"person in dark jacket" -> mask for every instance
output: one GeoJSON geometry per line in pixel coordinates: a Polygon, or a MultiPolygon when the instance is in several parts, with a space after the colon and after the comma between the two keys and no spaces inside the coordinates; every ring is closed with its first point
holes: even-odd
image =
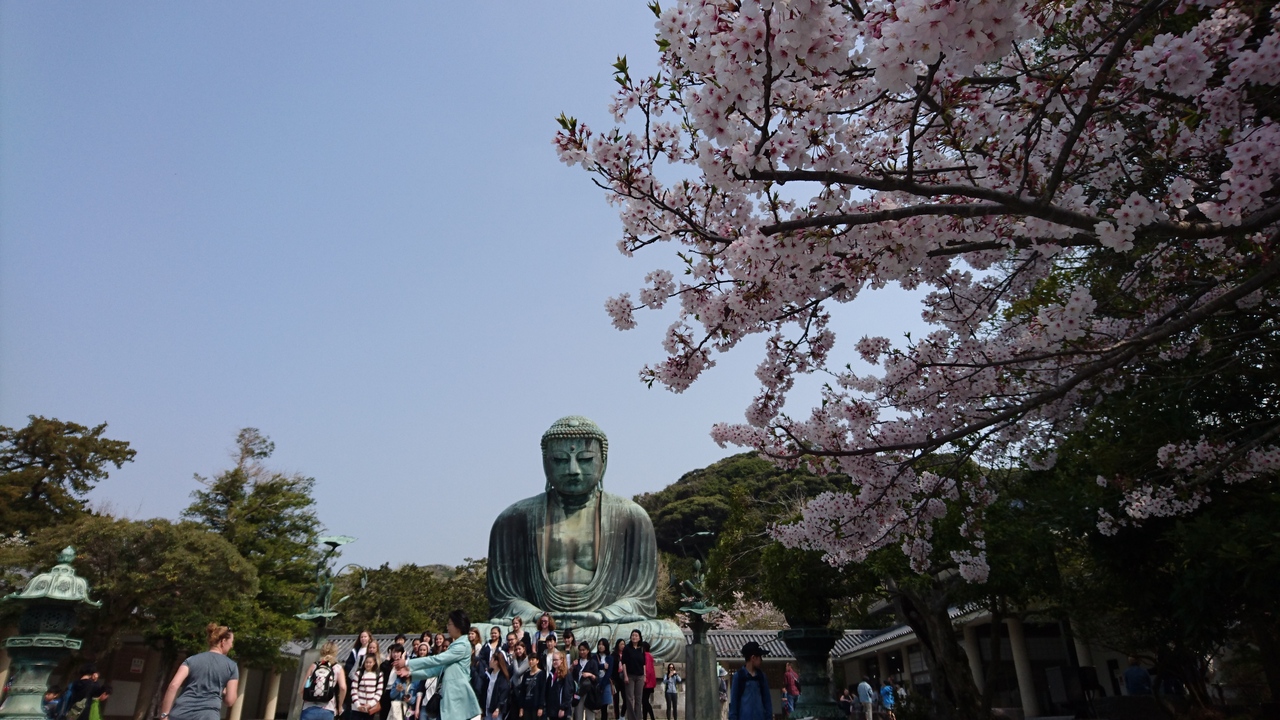
{"type": "Polygon", "coordinates": [[[771,695],[769,690],[767,678],[762,668],[762,660],[765,653],[756,641],[750,641],[743,646],[742,651],[745,663],[733,676],[730,692],[728,720],[769,720],[773,717],[771,695]]]}
{"type": "Polygon", "coordinates": [[[613,653],[613,666],[611,671],[612,675],[614,712],[616,719],[621,720],[627,713],[627,692],[622,670],[622,654],[627,642],[622,639],[617,639],[613,653]]]}
{"type": "Polygon", "coordinates": [[[87,663],[81,667],[80,678],[72,683],[68,688],[66,701],[61,709],[62,715],[65,720],[87,720],[92,699],[96,696],[101,687],[99,683],[99,674],[96,667],[93,663],[87,663]],[[79,712],[70,712],[74,707],[79,712]]]}
{"type": "Polygon", "coordinates": [[[394,665],[397,660],[404,657],[405,653],[404,646],[399,643],[394,643],[388,647],[388,658],[380,663],[380,671],[383,676],[383,695],[380,702],[380,720],[387,720],[391,710],[391,701],[390,692],[395,672],[394,665]]]}
{"type": "Polygon", "coordinates": [[[510,689],[509,669],[504,654],[500,652],[490,653],[489,669],[487,673],[482,676],[480,684],[481,690],[480,700],[486,716],[490,720],[505,720],[508,714],[510,689]]]}
{"type": "Polygon", "coordinates": [[[601,671],[597,658],[591,653],[589,643],[583,642],[578,645],[578,656],[570,670],[570,676],[574,683],[573,720],[583,720],[585,716],[593,718],[597,709],[596,704],[600,697],[599,686],[601,679],[601,671]]]}
{"type": "Polygon", "coordinates": [[[573,681],[563,653],[555,653],[553,657],[553,671],[546,692],[546,709],[545,716],[553,720],[571,720],[573,709],[573,702],[574,690],[573,681]]]}
{"type": "Polygon", "coordinates": [[[609,650],[609,645],[607,639],[601,638],[598,642],[595,658],[600,671],[598,682],[600,690],[600,700],[602,705],[599,710],[599,720],[608,720],[609,712],[609,707],[613,702],[613,681],[615,662],[609,650]]]}
{"type": "Polygon", "coordinates": [[[542,669],[537,655],[528,656],[529,669],[523,679],[520,697],[521,718],[525,720],[533,720],[544,717],[547,703],[547,673],[542,669]]]}

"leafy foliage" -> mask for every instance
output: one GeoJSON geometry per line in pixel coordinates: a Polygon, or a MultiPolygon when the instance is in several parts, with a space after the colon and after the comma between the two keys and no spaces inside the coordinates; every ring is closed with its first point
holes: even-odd
{"type": "Polygon", "coordinates": [[[0,426],[0,535],[28,534],[55,524],[74,521],[87,512],[86,496],[98,482],[107,477],[107,465],[114,465],[117,469],[134,458],[135,452],[127,442],[105,438],[106,422],[93,427],[32,415],[26,427],[17,429],[0,426]]]}
{"type": "Polygon", "coordinates": [[[225,539],[256,568],[259,580],[256,596],[236,625],[238,654],[260,667],[275,667],[281,663],[278,649],[284,642],[307,633],[307,624],[295,618],[315,590],[315,569],[321,555],[316,548],[321,526],[314,512],[313,479],[296,474],[284,474],[270,470],[262,464],[274,452],[274,444],[255,428],[242,429],[236,439],[235,466],[211,478],[195,477],[205,488],[193,493],[194,501],[183,513],[183,517],[199,522],[225,539]]]}
{"type": "Polygon", "coordinates": [[[366,573],[367,584],[361,588],[361,573],[348,573],[340,577],[335,593],[340,598],[345,595],[349,598],[340,605],[337,623],[347,632],[356,633],[364,629],[374,633],[418,633],[426,630],[443,631],[448,613],[459,608],[465,610],[473,620],[487,619],[489,610],[486,589],[486,560],[467,559],[465,563],[454,568],[405,564],[393,569],[387,563],[366,573]]]}
{"type": "MultiPolygon", "coordinates": [[[[1280,335],[1280,124],[1276,124],[1280,23],[1272,6],[1252,0],[1106,2],[1102,0],[868,1],[674,0],[658,8],[656,71],[633,76],[623,58],[612,68],[617,87],[603,133],[563,114],[554,142],[563,162],[587,172],[619,210],[622,254],[664,255],[638,290],[605,301],[616,328],[633,328],[637,312],[678,305],[662,344],[664,358],[642,369],[642,380],[681,392],[749,337],[761,335],[756,391],[740,422],[713,426],[716,441],[755,449],[782,464],[810,463],[849,476],[847,491],[813,499],[800,521],[775,531],[787,545],[822,551],[837,564],[864,562],[875,551],[900,546],[919,572],[930,572],[935,526],[957,502],[977,511],[997,496],[964,471],[970,458],[986,468],[1047,467],[1095,406],[1167,360],[1191,356],[1236,357],[1242,380],[1273,384],[1280,373],[1275,354],[1257,354],[1280,335]],[[837,338],[838,315],[865,293],[896,283],[919,294],[928,333],[900,341],[885,337],[837,338]],[[799,375],[827,377],[819,401],[797,411],[790,405],[799,375]],[[955,474],[931,461],[941,455],[957,457],[955,474]],[[1215,332],[1225,318],[1243,332],[1215,332]]],[[[1191,435],[1144,447],[1149,475],[1136,474],[1108,512],[1139,519],[1189,513],[1207,501],[1207,486],[1255,480],[1280,470],[1280,423],[1273,403],[1260,412],[1201,414],[1191,435]]],[[[982,525],[965,526],[955,566],[969,582],[989,577],[982,525]]]]}
{"type": "Polygon", "coordinates": [[[117,646],[122,635],[137,633],[172,657],[179,652],[197,652],[205,650],[204,626],[211,620],[234,626],[248,611],[247,606],[258,590],[258,574],[227,540],[195,523],[153,519],[136,521],[105,516],[85,516],[73,523],[54,526],[34,533],[29,542],[0,548],[0,562],[9,572],[6,583],[12,588],[24,583],[32,568],[43,570],[51,566],[60,550],[69,545],[76,549],[75,570],[88,581],[92,598],[102,603],[99,609],[86,609],[81,616],[87,656],[100,656],[117,646]]]}
{"type": "Polygon", "coordinates": [[[708,552],[716,542],[714,535],[720,533],[735,510],[735,494],[739,490],[755,504],[767,507],[789,508],[805,499],[839,486],[837,481],[816,476],[802,469],[782,469],[750,452],[731,456],[701,469],[691,471],[660,491],[638,495],[635,499],[649,514],[654,524],[659,550],[674,554],[708,552]],[[676,543],[680,539],[701,532],[711,532],[711,536],[693,538],[682,547],[676,543]]]}

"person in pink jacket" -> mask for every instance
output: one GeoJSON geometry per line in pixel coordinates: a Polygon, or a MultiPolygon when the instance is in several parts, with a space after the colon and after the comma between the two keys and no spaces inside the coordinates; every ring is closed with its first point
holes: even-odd
{"type": "Polygon", "coordinates": [[[642,720],[657,720],[652,705],[652,700],[658,680],[656,675],[655,662],[647,642],[641,642],[644,650],[645,666],[645,676],[643,698],[642,720]]]}

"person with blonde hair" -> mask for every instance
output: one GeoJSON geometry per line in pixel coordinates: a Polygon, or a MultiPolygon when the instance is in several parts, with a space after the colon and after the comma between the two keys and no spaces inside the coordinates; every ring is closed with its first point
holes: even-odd
{"type": "Polygon", "coordinates": [[[569,672],[564,654],[558,652],[548,653],[552,671],[547,684],[544,716],[556,720],[572,720],[574,687],[569,672]]]}
{"type": "Polygon", "coordinates": [[[231,707],[236,703],[238,686],[238,665],[227,656],[233,647],[234,633],[227,627],[210,622],[206,628],[209,649],[205,652],[188,657],[178,669],[166,690],[161,707],[160,720],[219,720],[222,706],[231,707]]]}
{"type": "Polygon", "coordinates": [[[336,657],[338,650],[336,643],[328,641],[321,646],[319,659],[308,667],[305,676],[307,680],[301,691],[302,706],[301,720],[334,720],[339,708],[343,706],[347,691],[346,672],[337,664],[336,657]]]}

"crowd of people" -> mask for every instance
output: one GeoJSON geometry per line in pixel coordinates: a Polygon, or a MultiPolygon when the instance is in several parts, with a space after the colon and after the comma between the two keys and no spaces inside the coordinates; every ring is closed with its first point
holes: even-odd
{"type": "MultiPolygon", "coordinates": [[[[423,633],[412,640],[402,633],[385,649],[365,630],[340,663],[335,642],[324,642],[318,660],[307,667],[301,694],[301,720],[507,720],[609,720],[611,707],[614,720],[657,720],[652,699],[660,683],[666,700],[666,720],[678,720],[679,689],[684,680],[670,663],[662,676],[657,675],[654,658],[639,629],[631,631],[629,639],[579,641],[571,630],[557,632],[553,616],[544,614],[531,634],[516,617],[510,633],[491,626],[486,639],[461,609],[449,614],[445,633],[423,633]]],[[[229,627],[208,625],[209,650],[186,658],[168,685],[161,707],[160,720],[218,720],[222,707],[235,705],[238,687],[238,665],[228,657],[235,639],[229,627]]],[[[753,640],[742,647],[744,662],[728,683],[720,679],[720,699],[729,720],[771,720],[773,713],[772,695],[762,665],[765,651],[753,640]]],[[[92,665],[85,665],[79,678],[64,691],[54,688],[44,697],[49,720],[101,720],[101,706],[111,694],[92,665]]],[[[888,679],[877,691],[867,677],[856,687],[845,688],[838,702],[850,720],[874,720],[878,708],[891,720],[900,690],[888,679]]],[[[800,695],[799,676],[788,662],[782,683],[783,716],[793,713],[800,695]]]]}
{"type": "Polygon", "coordinates": [[[904,693],[903,688],[897,685],[892,679],[886,678],[877,689],[870,677],[864,677],[858,685],[845,687],[837,703],[851,720],[873,720],[878,713],[888,720],[896,720],[897,699],[904,693]]]}
{"type": "MultiPolygon", "coordinates": [[[[750,641],[741,648],[745,664],[735,672],[728,687],[727,720],[770,720],[773,716],[772,698],[763,666],[764,649],[755,641],[750,641]]],[[[856,687],[851,685],[844,689],[837,703],[848,720],[874,720],[878,714],[882,720],[896,720],[895,710],[898,698],[905,692],[889,678],[877,692],[870,678],[866,677],[856,687]]],[[[784,720],[795,713],[800,696],[800,676],[788,661],[784,670],[781,703],[784,720]]],[[[722,679],[720,699],[725,700],[726,689],[722,679]]]]}
{"type": "Polygon", "coordinates": [[[412,639],[402,633],[384,650],[368,631],[360,632],[354,646],[339,663],[336,644],[324,643],[319,660],[306,669],[307,677],[302,693],[302,720],[469,720],[481,714],[489,720],[609,720],[611,708],[614,720],[657,720],[652,698],[660,684],[666,700],[666,720],[678,720],[678,692],[683,680],[672,663],[658,676],[653,655],[639,630],[631,631],[629,639],[578,639],[571,630],[559,631],[551,614],[543,614],[530,632],[519,617],[513,619],[511,632],[490,626],[486,636],[471,624],[463,611],[451,613],[446,633],[424,633],[412,639]],[[471,703],[457,693],[461,685],[472,695],[471,703]],[[468,715],[472,701],[477,712],[468,715]]]}
{"type": "Polygon", "coordinates": [[[43,707],[45,717],[49,720],[102,720],[102,708],[110,696],[112,689],[110,685],[100,682],[100,676],[94,663],[87,663],[81,667],[79,678],[71,683],[64,689],[58,686],[48,688],[44,694],[43,707]]]}

